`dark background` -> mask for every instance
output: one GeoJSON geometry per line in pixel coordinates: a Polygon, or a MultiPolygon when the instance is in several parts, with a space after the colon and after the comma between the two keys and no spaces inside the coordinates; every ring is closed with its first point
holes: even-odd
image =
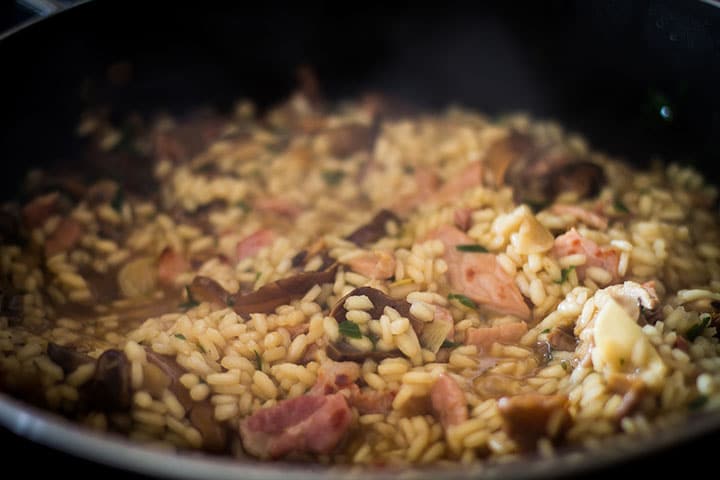
{"type": "MultiPolygon", "coordinates": [[[[553,118],[587,136],[592,146],[642,165],[654,156],[698,166],[712,181],[719,181],[720,150],[720,10],[702,1],[686,0],[495,2],[445,2],[434,7],[421,4],[328,3],[252,2],[153,2],[103,0],[66,11],[0,41],[0,155],[4,171],[0,179],[0,195],[11,197],[29,165],[59,163],[70,166],[80,153],[73,135],[80,111],[90,104],[109,104],[118,118],[136,109],[148,114],[165,108],[179,114],[203,103],[225,109],[238,97],[247,96],[266,106],[286,95],[294,84],[294,70],[301,62],[314,66],[324,90],[331,99],[347,98],[370,89],[382,90],[431,110],[455,103],[497,114],[510,110],[527,110],[540,118],[553,118]],[[133,81],[125,86],[109,86],[105,80],[107,67],[118,60],[133,64],[133,81]]],[[[708,445],[717,444],[720,435],[713,435],[592,475],[593,479],[640,469],[645,473],[686,473],[714,466],[708,445]]],[[[116,472],[26,442],[2,431],[4,468],[20,467],[41,474],[48,465],[97,477],[118,476],[116,472]],[[37,461],[25,462],[26,454],[37,461]]],[[[7,2],[0,2],[0,27],[6,27],[28,17],[7,2]]]]}

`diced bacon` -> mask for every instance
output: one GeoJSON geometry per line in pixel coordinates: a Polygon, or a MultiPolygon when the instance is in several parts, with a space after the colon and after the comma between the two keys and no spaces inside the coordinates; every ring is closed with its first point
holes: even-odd
{"type": "Polygon", "coordinates": [[[79,241],[83,233],[83,226],[76,220],[70,217],[67,217],[62,219],[54,231],[45,241],[45,256],[49,258],[61,252],[66,251],[74,247],[79,241]]]}
{"type": "Polygon", "coordinates": [[[343,362],[325,361],[319,370],[316,383],[308,393],[310,395],[325,395],[334,393],[344,388],[347,388],[354,384],[360,376],[360,368],[358,364],[353,362],[343,362]]]}
{"type": "Polygon", "coordinates": [[[159,258],[158,265],[158,278],[160,282],[166,285],[173,285],[176,278],[181,274],[189,270],[190,266],[186,259],[182,255],[168,247],[164,249],[159,258]]]}
{"type": "Polygon", "coordinates": [[[352,258],[347,263],[351,270],[364,276],[371,279],[387,279],[393,276],[395,272],[396,262],[394,258],[390,253],[381,251],[375,252],[367,252],[352,258]]]}
{"type": "Polygon", "coordinates": [[[455,226],[462,231],[465,232],[471,227],[472,223],[472,210],[466,207],[455,209],[453,216],[453,221],[455,226]]]}
{"type": "Polygon", "coordinates": [[[299,216],[302,211],[298,204],[282,197],[270,197],[266,198],[259,198],[252,203],[255,209],[263,213],[270,213],[294,219],[299,216]]]}
{"type": "Polygon", "coordinates": [[[490,349],[493,343],[513,343],[519,341],[527,331],[527,324],[524,322],[515,322],[491,327],[469,328],[467,331],[465,344],[476,345],[482,351],[486,351],[490,349]]]}
{"type": "Polygon", "coordinates": [[[349,401],[351,406],[356,408],[361,415],[365,414],[380,413],[388,413],[392,408],[392,403],[396,393],[389,391],[379,391],[369,390],[365,391],[358,389],[353,389],[349,401]]]}
{"type": "Polygon", "coordinates": [[[419,167],[415,169],[413,177],[415,185],[415,191],[400,197],[392,206],[392,210],[401,213],[406,213],[419,205],[423,202],[428,201],[437,190],[440,183],[440,179],[435,172],[431,169],[423,167],[419,167]]]}
{"type": "Polygon", "coordinates": [[[275,234],[272,230],[261,228],[238,242],[236,249],[237,260],[239,261],[245,258],[251,257],[257,254],[264,247],[271,245],[275,238],[275,234]]]}
{"type": "Polygon", "coordinates": [[[430,393],[432,409],[436,417],[438,418],[445,429],[462,423],[468,419],[468,407],[467,400],[462,390],[455,380],[447,374],[442,374],[435,382],[432,387],[430,393]]]}
{"type": "Polygon", "coordinates": [[[556,204],[552,206],[551,211],[556,214],[561,216],[566,215],[589,226],[601,230],[608,228],[608,219],[605,217],[599,214],[578,206],[563,204],[556,204]]]}
{"type": "Polygon", "coordinates": [[[250,454],[260,458],[278,458],[291,453],[310,453],[323,454],[330,453],[339,443],[349,428],[352,418],[352,414],[345,397],[340,393],[329,395],[306,395],[282,401],[272,407],[261,409],[240,422],[240,431],[243,447],[250,454]]]}
{"type": "Polygon", "coordinates": [[[582,236],[574,228],[564,234],[556,238],[553,248],[552,253],[558,259],[569,255],[582,254],[586,255],[586,263],[576,268],[579,280],[585,279],[585,272],[587,267],[599,267],[604,269],[611,274],[612,278],[611,283],[616,283],[622,278],[618,272],[618,266],[620,258],[620,254],[617,249],[610,247],[600,247],[593,241],[582,236]]]}
{"type": "Polygon", "coordinates": [[[465,295],[479,304],[495,312],[513,315],[525,320],[531,319],[531,312],[513,278],[505,272],[499,264],[495,255],[487,253],[462,252],[455,249],[457,245],[474,243],[471,238],[456,228],[449,226],[442,226],[430,234],[429,238],[436,238],[442,241],[445,246],[444,258],[448,266],[448,279],[451,286],[456,292],[465,295]]]}
{"type": "Polygon", "coordinates": [[[58,205],[60,197],[56,191],[48,194],[36,197],[22,208],[22,216],[25,226],[31,229],[41,226],[49,217],[57,212],[58,205]]]}
{"type": "Polygon", "coordinates": [[[458,198],[463,193],[468,190],[481,184],[483,168],[481,162],[477,161],[471,163],[459,173],[445,182],[433,196],[433,201],[440,203],[444,203],[458,198]]]}

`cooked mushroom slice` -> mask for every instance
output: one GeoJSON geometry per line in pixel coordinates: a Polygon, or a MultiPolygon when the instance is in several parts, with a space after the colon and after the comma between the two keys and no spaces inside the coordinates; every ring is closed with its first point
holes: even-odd
{"type": "Polygon", "coordinates": [[[548,341],[550,346],[555,350],[566,351],[570,352],[575,351],[577,344],[577,339],[574,335],[571,328],[555,327],[548,333],[548,341]]]}
{"type": "Polygon", "coordinates": [[[226,450],[228,445],[228,432],[226,427],[214,419],[214,408],[210,402],[205,401],[195,404],[191,409],[189,415],[190,422],[201,434],[203,441],[203,448],[208,451],[215,452],[221,452],[226,450]]]}
{"type": "Polygon", "coordinates": [[[75,370],[80,366],[86,364],[95,363],[94,359],[83,353],[77,351],[76,349],[50,342],[47,347],[47,353],[49,357],[53,362],[61,367],[66,374],[75,370]]]}
{"type": "Polygon", "coordinates": [[[345,342],[342,341],[335,344],[329,344],[327,347],[327,356],[331,359],[338,362],[345,361],[349,361],[361,363],[367,359],[371,359],[377,361],[381,361],[387,358],[402,356],[402,352],[396,349],[389,351],[383,351],[375,350],[367,352],[360,350],[345,342]]]}
{"type": "Polygon", "coordinates": [[[231,294],[224,289],[218,282],[211,278],[199,275],[194,278],[189,287],[190,295],[196,300],[202,302],[206,302],[221,306],[227,306],[230,301],[231,294]]]}
{"type": "Polygon", "coordinates": [[[347,157],[358,151],[364,150],[368,151],[371,150],[375,139],[373,128],[370,126],[358,124],[349,124],[336,127],[325,132],[326,137],[330,154],[336,157],[341,158],[347,157]]]}
{"type": "Polygon", "coordinates": [[[180,377],[187,372],[177,363],[175,359],[169,356],[159,354],[151,350],[146,348],[146,356],[150,367],[151,377],[144,377],[144,387],[150,391],[155,392],[159,391],[161,393],[166,387],[174,394],[183,407],[187,410],[191,407],[193,403],[188,391],[180,382],[180,377]]]}
{"type": "Polygon", "coordinates": [[[554,169],[550,175],[549,189],[547,193],[549,197],[554,198],[562,193],[569,192],[575,192],[577,199],[596,197],[605,181],[605,177],[603,169],[599,165],[586,161],[568,164],[554,169]]]}
{"type": "Polygon", "coordinates": [[[369,223],[359,228],[346,237],[346,239],[359,246],[367,245],[375,242],[386,235],[386,224],[391,221],[395,222],[399,224],[400,220],[392,211],[383,209],[371,219],[369,223]]]}
{"type": "Polygon", "coordinates": [[[272,313],[280,305],[287,304],[295,298],[304,294],[313,286],[333,282],[338,265],[334,265],[327,270],[319,272],[306,272],[270,283],[251,293],[243,295],[233,295],[229,297],[227,303],[232,304],[235,311],[242,316],[248,318],[250,313],[272,313]]]}
{"type": "Polygon", "coordinates": [[[88,401],[96,409],[108,411],[123,410],[129,409],[131,398],[130,363],[124,353],[115,349],[111,349],[104,352],[97,360],[94,376],[87,386],[88,401]]]}
{"type": "Polygon", "coordinates": [[[544,395],[532,393],[519,395],[512,397],[503,397],[498,402],[498,408],[504,421],[504,428],[508,435],[514,439],[523,450],[533,450],[538,440],[543,437],[548,437],[552,439],[557,439],[561,437],[569,425],[570,421],[567,396],[559,394],[551,395],[544,395]]]}
{"type": "Polygon", "coordinates": [[[338,323],[345,321],[347,312],[344,305],[346,299],[352,296],[367,296],[374,306],[368,312],[372,318],[377,319],[382,315],[386,306],[392,307],[401,315],[409,320],[417,335],[421,335],[424,326],[423,322],[410,313],[410,304],[404,300],[398,300],[391,297],[379,290],[371,287],[360,287],[353,290],[336,302],[329,315],[334,317],[338,323]]]}

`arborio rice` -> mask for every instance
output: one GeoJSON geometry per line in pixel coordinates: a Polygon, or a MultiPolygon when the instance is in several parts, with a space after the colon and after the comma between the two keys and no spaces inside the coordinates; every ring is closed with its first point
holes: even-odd
{"type": "Polygon", "coordinates": [[[122,433],[140,442],[269,459],[287,458],[318,462],[382,465],[503,460],[530,452],[553,456],[559,447],[591,448],[612,435],[644,435],[682,420],[694,410],[719,408],[720,358],[716,336],[720,305],[720,229],[714,208],[717,190],[690,168],[656,164],[642,171],[595,151],[557,125],[516,115],[495,121],[472,111],[450,110],[441,115],[401,116],[376,96],[330,110],[315,97],[299,92],[284,104],[257,118],[250,103],[240,103],[233,117],[162,118],[136,136],[122,135],[99,114],[88,114],[80,131],[109,157],[124,148],[153,168],[152,194],[133,194],[132,185],[106,179],[86,185],[32,171],[27,201],[4,206],[0,266],[0,385],[3,390],[58,412],[90,428],[122,433]]]}

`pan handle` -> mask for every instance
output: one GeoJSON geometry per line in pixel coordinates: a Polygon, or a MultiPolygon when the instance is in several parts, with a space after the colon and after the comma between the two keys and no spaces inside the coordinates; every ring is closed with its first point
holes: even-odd
{"type": "Polygon", "coordinates": [[[62,10],[67,6],[56,0],[16,0],[17,3],[28,10],[32,11],[36,15],[43,17],[45,17],[62,10]]]}

